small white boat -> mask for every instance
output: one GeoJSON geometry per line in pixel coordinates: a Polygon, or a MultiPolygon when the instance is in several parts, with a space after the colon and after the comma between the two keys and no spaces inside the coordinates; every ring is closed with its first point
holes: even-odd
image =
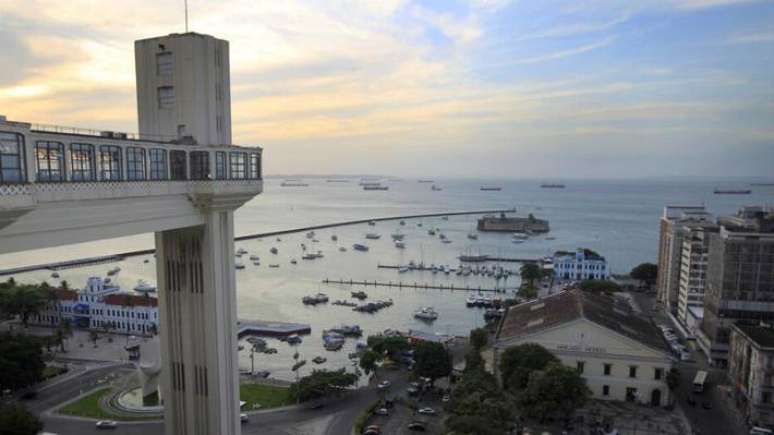
{"type": "Polygon", "coordinates": [[[405,244],[404,242],[400,240],[396,240],[394,243],[395,247],[400,249],[404,249],[405,248],[405,244]]]}
{"type": "Polygon", "coordinates": [[[512,237],[513,237],[513,239],[527,240],[529,238],[528,234],[527,234],[523,232],[515,232],[512,237]]]}
{"type": "Polygon", "coordinates": [[[401,273],[405,273],[409,271],[410,270],[409,267],[405,266],[401,266],[398,268],[398,272],[401,273]]]}
{"type": "Polygon", "coordinates": [[[476,295],[472,294],[470,294],[466,299],[466,305],[469,307],[473,307],[477,306],[477,299],[476,295]]]}
{"type": "Polygon", "coordinates": [[[364,252],[369,250],[369,247],[365,245],[359,244],[355,243],[357,244],[353,244],[353,249],[364,252]]]}
{"type": "Polygon", "coordinates": [[[151,293],[156,291],[157,289],[156,287],[151,285],[145,281],[143,280],[139,280],[137,285],[134,287],[134,291],[141,293],[151,293]]]}
{"type": "Polygon", "coordinates": [[[418,310],[414,313],[414,317],[421,320],[432,321],[436,320],[438,317],[438,313],[434,311],[433,307],[425,307],[418,310]]]}
{"type": "Polygon", "coordinates": [[[397,232],[392,234],[391,235],[392,239],[397,241],[402,240],[404,239],[405,235],[401,233],[397,232]]]}

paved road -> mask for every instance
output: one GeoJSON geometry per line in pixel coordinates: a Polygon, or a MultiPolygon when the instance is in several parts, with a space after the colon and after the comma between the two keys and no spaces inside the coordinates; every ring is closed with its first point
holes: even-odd
{"type": "MultiPolygon", "coordinates": [[[[241,426],[243,434],[280,435],[296,435],[300,434],[321,435],[340,435],[349,433],[357,416],[380,396],[379,391],[373,386],[355,391],[341,399],[317,409],[294,408],[272,411],[268,410],[250,414],[249,421],[241,426]]],[[[96,387],[114,375],[122,375],[131,365],[124,364],[97,368],[83,373],[40,391],[37,399],[26,403],[33,412],[40,413],[45,426],[44,430],[62,435],[100,434],[105,432],[95,428],[95,420],[65,416],[44,411],[96,387]]],[[[160,421],[148,422],[119,422],[119,428],[111,433],[122,434],[163,435],[165,425],[160,421]]],[[[393,384],[391,391],[404,391],[406,387],[405,370],[385,373],[380,379],[390,379],[393,384]]]]}

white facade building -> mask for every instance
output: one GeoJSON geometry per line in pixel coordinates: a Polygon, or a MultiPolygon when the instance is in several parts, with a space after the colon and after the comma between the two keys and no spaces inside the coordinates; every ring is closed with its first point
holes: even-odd
{"type": "Polygon", "coordinates": [[[683,238],[680,265],[678,296],[677,318],[684,325],[688,325],[688,307],[703,307],[703,302],[708,260],[709,238],[705,231],[704,227],[687,227],[683,238]]]}
{"type": "Polygon", "coordinates": [[[610,275],[606,259],[595,252],[588,249],[579,248],[576,252],[559,251],[554,254],[553,259],[554,277],[559,280],[583,280],[592,279],[605,280],[609,279],[610,275]]]}
{"type": "Polygon", "coordinates": [[[118,287],[106,285],[100,277],[90,277],[83,290],[74,290],[56,289],[58,301],[48,305],[47,309],[32,317],[30,323],[51,326],[59,325],[62,320],[69,320],[74,327],[113,332],[148,335],[158,332],[158,304],[155,296],[144,295],[122,292],[118,287]]]}
{"type": "Polygon", "coordinates": [[[666,377],[674,362],[660,334],[648,320],[636,316],[625,299],[594,293],[587,293],[575,289],[549,296],[545,298],[510,307],[497,332],[494,348],[494,369],[499,366],[498,356],[509,347],[527,343],[537,343],[550,351],[565,365],[577,369],[585,380],[595,399],[627,401],[660,406],[668,405],[670,401],[666,377]]]}

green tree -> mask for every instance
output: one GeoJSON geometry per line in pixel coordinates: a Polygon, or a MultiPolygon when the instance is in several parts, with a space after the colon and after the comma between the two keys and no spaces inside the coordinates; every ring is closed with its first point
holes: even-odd
{"type": "Polygon", "coordinates": [[[475,434],[488,432],[478,432],[470,426],[470,422],[481,421],[486,421],[485,427],[493,433],[503,434],[512,421],[514,408],[509,397],[505,395],[492,374],[483,369],[483,364],[472,367],[467,367],[460,380],[456,385],[451,395],[451,399],[446,407],[451,416],[446,423],[447,430],[462,434],[475,434]]]}
{"type": "Polygon", "coordinates": [[[42,380],[44,365],[40,340],[35,337],[7,334],[0,337],[0,390],[8,389],[15,390],[34,384],[42,380]]]}
{"type": "Polygon", "coordinates": [[[31,285],[17,285],[13,290],[11,297],[11,313],[19,315],[25,328],[27,327],[30,316],[37,314],[46,306],[49,287],[45,282],[39,286],[31,285]]]}
{"type": "Polygon", "coordinates": [[[367,344],[369,348],[383,357],[388,357],[392,360],[396,360],[401,352],[408,350],[411,348],[407,338],[402,336],[395,336],[373,335],[367,338],[367,344]]]}
{"type": "Polygon", "coordinates": [[[470,349],[465,355],[465,367],[464,371],[477,370],[483,370],[485,364],[483,359],[479,351],[475,349],[470,349]]]}
{"type": "Polygon", "coordinates": [[[451,356],[448,351],[442,344],[433,342],[422,341],[415,346],[414,351],[415,366],[413,371],[419,376],[431,378],[431,385],[436,379],[447,376],[452,372],[452,365],[451,356]]]}
{"type": "Polygon", "coordinates": [[[533,343],[526,343],[519,345],[507,348],[502,354],[500,358],[500,370],[502,383],[507,390],[515,391],[526,387],[531,373],[535,371],[542,370],[550,363],[559,361],[556,357],[541,345],[533,343]]]}
{"type": "Polygon", "coordinates": [[[537,290],[535,287],[527,285],[522,285],[519,289],[517,295],[524,299],[535,299],[537,296],[537,290]]]}
{"type": "Polygon", "coordinates": [[[496,426],[486,417],[474,415],[451,415],[445,422],[445,426],[447,431],[447,435],[503,435],[504,429],[496,426]]]}
{"type": "Polygon", "coordinates": [[[489,337],[489,333],[486,329],[482,328],[477,328],[470,331],[470,344],[475,350],[479,351],[485,347],[488,343],[489,337]]]}
{"type": "Polygon", "coordinates": [[[641,263],[635,267],[631,270],[630,275],[633,279],[640,281],[641,285],[651,287],[654,285],[657,278],[658,270],[658,265],[651,263],[641,263]]]}
{"type": "Polygon", "coordinates": [[[679,386],[680,382],[680,373],[678,368],[673,367],[667,372],[666,381],[667,385],[670,390],[675,390],[679,386]]]}
{"type": "Polygon", "coordinates": [[[380,355],[372,350],[368,349],[361,354],[359,362],[359,367],[363,370],[366,375],[368,375],[376,370],[377,364],[380,358],[380,355]]]}
{"type": "Polygon", "coordinates": [[[31,413],[21,404],[6,404],[0,406],[0,434],[7,435],[37,435],[43,428],[43,424],[36,416],[31,413]]]}
{"type": "Polygon", "coordinates": [[[68,281],[64,280],[63,280],[60,282],[60,286],[62,289],[69,290],[69,285],[68,281]]]}
{"type": "Polygon", "coordinates": [[[313,370],[311,374],[301,378],[298,382],[292,385],[290,393],[292,397],[298,401],[305,401],[327,397],[340,393],[357,382],[358,376],[353,373],[349,373],[343,368],[333,371],[325,370],[313,370]]]}
{"type": "Polygon", "coordinates": [[[621,291],[620,286],[616,283],[612,281],[608,280],[585,280],[580,283],[580,287],[583,291],[594,292],[609,293],[613,293],[621,291]]]}
{"type": "Polygon", "coordinates": [[[521,279],[529,283],[529,287],[534,287],[534,281],[541,278],[543,275],[540,267],[535,263],[527,263],[523,264],[520,271],[521,279]]]}
{"type": "Polygon", "coordinates": [[[60,351],[64,353],[66,350],[64,344],[66,339],[72,336],[72,328],[70,319],[61,319],[55,331],[55,335],[57,343],[60,347],[60,351]]]}
{"type": "Polygon", "coordinates": [[[575,369],[565,366],[560,363],[551,363],[545,369],[532,372],[525,388],[516,395],[518,406],[527,417],[536,419],[543,423],[550,418],[555,418],[571,416],[575,411],[586,403],[591,393],[587,386],[585,381],[575,369]]]}

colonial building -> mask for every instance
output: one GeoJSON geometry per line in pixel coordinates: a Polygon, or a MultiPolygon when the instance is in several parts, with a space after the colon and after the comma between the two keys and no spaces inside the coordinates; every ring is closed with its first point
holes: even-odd
{"type": "Polygon", "coordinates": [[[728,356],[729,333],[731,325],[737,321],[747,323],[770,322],[774,321],[774,209],[766,209],[762,207],[744,207],[735,216],[723,216],[718,219],[719,232],[710,234],[710,238],[706,285],[704,300],[704,316],[701,330],[696,341],[711,361],[721,367],[726,365],[728,356]]]}
{"type": "Polygon", "coordinates": [[[737,406],[751,424],[757,426],[774,427],[774,329],[770,326],[762,326],[737,324],[730,327],[730,335],[728,365],[728,374],[734,388],[734,396],[737,406]]]}
{"type": "Polygon", "coordinates": [[[683,252],[683,243],[687,232],[692,228],[700,228],[704,226],[713,225],[711,214],[707,213],[704,206],[665,206],[660,223],[660,232],[658,262],[657,291],[657,301],[662,304],[668,313],[676,313],[678,308],[680,281],[681,263],[683,252]]]}
{"type": "Polygon", "coordinates": [[[604,280],[609,279],[610,274],[606,259],[595,252],[588,249],[579,248],[576,252],[559,251],[554,254],[553,259],[553,268],[555,278],[559,280],[582,280],[593,279],[604,280]]]}
{"type": "Polygon", "coordinates": [[[509,347],[526,343],[539,343],[559,358],[563,364],[577,369],[585,379],[594,397],[600,399],[626,401],[651,404],[655,406],[665,406],[670,402],[669,391],[666,382],[666,376],[673,364],[673,360],[659,332],[649,321],[637,316],[625,299],[573,289],[538,300],[510,307],[497,332],[494,348],[495,371],[499,364],[498,355],[509,347]]]}
{"type": "Polygon", "coordinates": [[[32,316],[31,323],[40,325],[55,326],[64,320],[69,320],[74,327],[131,334],[152,334],[158,332],[158,310],[156,297],[122,292],[119,287],[106,285],[100,277],[91,277],[83,290],[55,289],[57,300],[48,304],[46,309],[37,315],[32,316]]]}

